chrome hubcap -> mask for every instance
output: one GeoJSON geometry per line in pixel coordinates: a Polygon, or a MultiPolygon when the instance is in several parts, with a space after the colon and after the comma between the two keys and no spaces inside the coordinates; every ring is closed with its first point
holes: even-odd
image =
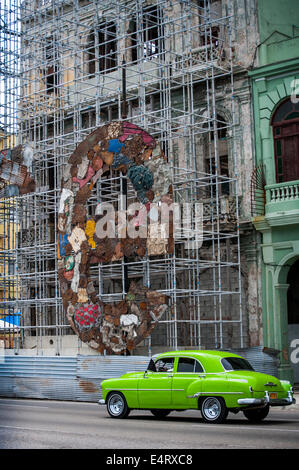
{"type": "Polygon", "coordinates": [[[220,404],[218,400],[214,398],[210,398],[204,402],[203,411],[206,417],[209,419],[213,420],[218,418],[220,414],[221,410],[220,404]]]}
{"type": "Polygon", "coordinates": [[[122,398],[118,395],[113,395],[109,400],[109,408],[110,412],[114,415],[118,415],[122,413],[124,406],[124,404],[122,398]]]}

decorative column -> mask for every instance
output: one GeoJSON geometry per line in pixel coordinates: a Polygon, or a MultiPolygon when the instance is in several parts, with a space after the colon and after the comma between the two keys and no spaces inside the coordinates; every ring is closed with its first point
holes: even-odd
{"type": "Polygon", "coordinates": [[[247,284],[245,287],[247,291],[248,327],[249,339],[248,346],[251,347],[258,346],[263,343],[263,328],[261,299],[260,260],[260,233],[252,231],[251,227],[245,227],[245,235],[242,235],[241,242],[241,252],[246,256],[247,276],[247,284]]]}
{"type": "Polygon", "coordinates": [[[288,317],[287,292],[290,284],[275,284],[275,320],[274,324],[275,344],[276,348],[281,351],[279,356],[280,362],[278,369],[279,378],[282,379],[289,380],[293,383],[293,371],[290,365],[289,358],[288,326],[288,317]]]}

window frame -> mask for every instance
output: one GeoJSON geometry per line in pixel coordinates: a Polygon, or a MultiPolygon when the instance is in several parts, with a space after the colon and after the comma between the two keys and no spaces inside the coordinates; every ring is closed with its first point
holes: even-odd
{"type": "Polygon", "coordinates": [[[131,19],[127,33],[130,43],[131,56],[129,63],[134,64],[138,63],[138,59],[145,60],[149,60],[156,57],[165,52],[164,42],[163,26],[163,21],[160,19],[163,14],[159,5],[147,5],[142,8],[140,20],[140,31],[138,31],[136,13],[131,19]]]}
{"type": "MultiPolygon", "coordinates": [[[[223,180],[220,178],[230,179],[230,154],[228,142],[228,131],[229,125],[225,117],[220,113],[222,112],[217,112],[216,119],[216,132],[218,144],[218,162],[216,161],[215,154],[209,155],[208,152],[204,162],[205,168],[205,172],[209,174],[216,174],[215,167],[216,169],[216,163],[218,163],[218,176],[220,177],[219,182],[219,191],[221,196],[225,196],[229,197],[231,194],[231,185],[229,181],[223,180]],[[225,149],[219,149],[219,143],[225,144],[225,149]]],[[[214,129],[209,130],[211,144],[213,149],[214,149],[215,132],[214,129]]],[[[212,190],[215,191],[215,188],[212,190]]]]}
{"type": "Polygon", "coordinates": [[[248,371],[255,372],[254,368],[253,367],[247,359],[239,357],[229,356],[227,357],[222,357],[220,360],[221,365],[223,368],[225,372],[238,371],[248,371]],[[235,359],[239,360],[244,361],[249,364],[250,367],[252,368],[248,369],[236,369],[232,368],[230,369],[226,369],[223,363],[224,360],[228,361],[230,359],[235,359]]]}
{"type": "MultiPolygon", "coordinates": [[[[291,129],[293,125],[299,124],[299,116],[291,119],[287,119],[287,116],[294,112],[299,112],[299,110],[294,109],[295,104],[291,102],[291,109],[282,115],[282,119],[276,121],[277,114],[286,103],[290,101],[290,97],[289,97],[277,105],[272,117],[271,122],[273,141],[274,158],[275,172],[275,179],[277,184],[279,184],[296,180],[299,178],[288,179],[288,177],[285,164],[284,165],[285,145],[285,140],[288,138],[295,137],[299,140],[299,132],[293,131],[291,129]],[[282,132],[282,129],[289,127],[289,132],[282,132]],[[280,151],[278,156],[278,142],[280,142],[280,151]],[[279,134],[277,132],[277,128],[281,128],[279,134]]],[[[299,160],[299,149],[298,149],[297,157],[299,160]]],[[[299,143],[298,141],[298,146],[299,147],[299,143]]]]}
{"type": "Polygon", "coordinates": [[[188,356],[180,356],[176,359],[178,359],[176,366],[175,373],[178,374],[204,374],[205,372],[204,368],[202,364],[197,358],[188,356]],[[191,359],[198,363],[200,366],[202,370],[201,371],[185,372],[179,372],[178,369],[180,359],[191,359]]]}
{"type": "Polygon", "coordinates": [[[88,67],[88,75],[95,77],[97,73],[104,74],[110,73],[116,70],[118,58],[117,57],[118,49],[117,26],[116,21],[103,19],[94,27],[91,30],[88,37],[88,61],[87,59],[88,67]],[[96,58],[96,49],[98,49],[98,58],[96,58]],[[110,45],[111,47],[110,53],[108,50],[110,45]]]}
{"type": "Polygon", "coordinates": [[[59,63],[58,58],[53,45],[56,39],[54,34],[50,34],[52,35],[46,37],[45,42],[43,46],[44,50],[43,52],[46,65],[43,69],[42,73],[46,94],[52,96],[58,94],[61,76],[61,72],[59,63]]]}

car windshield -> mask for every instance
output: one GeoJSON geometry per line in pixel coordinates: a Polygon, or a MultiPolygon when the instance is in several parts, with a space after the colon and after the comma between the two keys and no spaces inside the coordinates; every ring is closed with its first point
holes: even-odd
{"type": "Polygon", "coordinates": [[[225,370],[254,370],[250,363],[245,359],[236,357],[226,357],[221,360],[221,362],[225,370]]]}

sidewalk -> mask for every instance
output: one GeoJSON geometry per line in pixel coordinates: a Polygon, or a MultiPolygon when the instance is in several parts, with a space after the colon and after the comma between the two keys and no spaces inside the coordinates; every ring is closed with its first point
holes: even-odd
{"type": "Polygon", "coordinates": [[[296,403],[291,405],[280,407],[276,407],[282,410],[299,410],[299,391],[297,388],[294,393],[294,397],[296,401],[296,403]]]}
{"type": "Polygon", "coordinates": [[[295,408],[299,409],[299,390],[295,390],[294,397],[296,401],[296,404],[290,406],[296,407],[295,408]]]}

